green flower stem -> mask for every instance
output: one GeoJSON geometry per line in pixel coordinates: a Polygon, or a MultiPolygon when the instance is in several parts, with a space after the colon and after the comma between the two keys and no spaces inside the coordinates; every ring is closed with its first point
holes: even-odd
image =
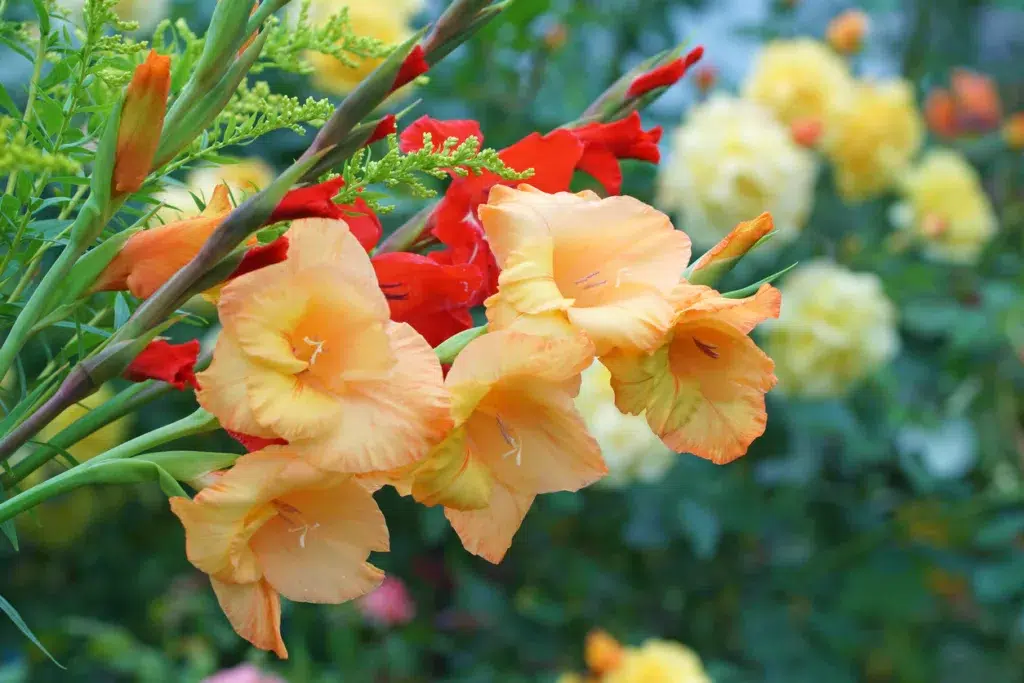
{"type": "MultiPolygon", "coordinates": [[[[5,521],[51,498],[89,483],[100,481],[142,481],[128,465],[119,477],[97,476],[102,469],[106,474],[105,463],[138,455],[152,448],[180,438],[219,429],[218,421],[201,407],[189,416],[131,440],[88,461],[41,483],[9,499],[0,505],[0,523],[5,521]]],[[[157,471],[152,463],[140,463],[139,472],[157,471]]]]}
{"type": "Polygon", "coordinates": [[[83,466],[90,466],[96,463],[117,459],[129,458],[180,438],[209,432],[220,428],[220,424],[215,417],[203,408],[199,408],[185,417],[130,440],[90,460],[83,466]]]}
{"type": "Polygon", "coordinates": [[[451,337],[435,348],[435,352],[441,364],[448,365],[452,364],[459,353],[472,341],[487,332],[488,326],[482,325],[459,333],[451,337]]]}
{"type": "Polygon", "coordinates": [[[420,240],[429,217],[439,203],[435,201],[430,203],[418,212],[404,224],[391,233],[374,251],[374,255],[395,252],[407,251],[420,240]]]}

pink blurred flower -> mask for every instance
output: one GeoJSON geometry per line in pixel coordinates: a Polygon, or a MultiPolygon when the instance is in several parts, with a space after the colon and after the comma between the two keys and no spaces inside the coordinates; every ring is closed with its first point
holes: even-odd
{"type": "Polygon", "coordinates": [[[359,599],[357,605],[364,618],[369,622],[379,626],[394,626],[406,624],[414,618],[416,610],[415,605],[403,581],[391,576],[385,578],[380,586],[374,591],[359,599]]]}
{"type": "Polygon", "coordinates": [[[275,675],[266,673],[262,671],[252,664],[243,664],[232,668],[223,670],[203,680],[203,683],[286,683],[285,680],[275,675]]]}

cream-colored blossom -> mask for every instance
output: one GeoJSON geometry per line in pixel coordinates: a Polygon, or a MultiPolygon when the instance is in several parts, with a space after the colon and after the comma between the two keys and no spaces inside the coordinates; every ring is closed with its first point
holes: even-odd
{"type": "Polygon", "coordinates": [[[840,193],[847,200],[864,200],[878,195],[891,187],[919,149],[923,136],[923,123],[915,101],[911,84],[901,80],[880,83],[862,82],[857,85],[850,105],[836,111],[826,123],[823,147],[834,166],[837,185],[840,193]]]}
{"type": "Polygon", "coordinates": [[[909,230],[924,246],[925,252],[935,259],[959,263],[970,263],[976,261],[982,249],[996,231],[997,220],[990,201],[983,189],[978,173],[961,154],[951,150],[936,150],[928,153],[920,163],[903,177],[901,187],[904,200],[893,211],[894,222],[901,228],[909,230]]]}
{"type": "Polygon", "coordinates": [[[824,44],[811,38],[799,38],[788,40],[776,40],[768,43],[760,52],[744,85],[744,96],[770,109],[783,122],[789,125],[802,121],[825,122],[834,111],[846,105],[853,94],[853,80],[846,62],[824,44]]]}
{"type": "Polygon", "coordinates": [[[664,444],[651,429],[644,414],[632,415],[622,413],[615,405],[615,398],[611,383],[611,373],[597,360],[583,373],[580,391],[575,400],[576,406],[587,426],[588,430],[598,443],[610,473],[598,483],[612,487],[622,487],[634,481],[653,482],[661,480],[674,463],[676,454],[664,444]]]}
{"type": "Polygon", "coordinates": [[[897,352],[900,345],[894,307],[883,291],[881,280],[873,273],[856,273],[827,260],[817,260],[801,266],[792,272],[780,286],[784,303],[779,319],[765,322],[766,350],[775,361],[775,371],[779,379],[778,390],[783,393],[813,397],[840,396],[853,385],[888,362],[897,352]]]}
{"type": "Polygon", "coordinates": [[[165,223],[198,215],[200,212],[193,195],[205,201],[209,201],[219,184],[226,184],[236,203],[267,186],[275,177],[274,170],[268,163],[257,157],[247,157],[235,163],[195,168],[187,174],[182,185],[167,186],[155,196],[166,205],[156,213],[156,221],[165,223]]]}
{"type": "Polygon", "coordinates": [[[711,246],[727,234],[737,224],[765,212],[772,213],[779,238],[770,243],[778,244],[797,235],[806,222],[811,206],[816,169],[813,156],[793,141],[787,128],[776,120],[768,110],[753,102],[723,95],[716,95],[692,110],[684,125],[674,132],[669,160],[662,165],[659,178],[658,201],[663,208],[680,213],[684,219],[681,226],[699,246],[711,246]]]}

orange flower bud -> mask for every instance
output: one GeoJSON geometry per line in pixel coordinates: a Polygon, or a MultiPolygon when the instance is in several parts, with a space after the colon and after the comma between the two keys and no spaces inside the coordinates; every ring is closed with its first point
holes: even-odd
{"type": "Polygon", "coordinates": [[[144,63],[137,67],[126,93],[120,119],[113,176],[113,185],[116,192],[127,193],[137,191],[149,173],[162,131],[170,85],[170,57],[160,55],[151,50],[144,63]]]}
{"type": "Polygon", "coordinates": [[[768,213],[764,213],[750,221],[741,222],[721,241],[694,263],[688,279],[691,284],[712,285],[726,273],[760,240],[774,229],[772,216],[768,213]]]}
{"type": "Polygon", "coordinates": [[[844,12],[833,19],[827,27],[826,36],[828,42],[836,51],[842,54],[853,54],[859,52],[869,28],[869,18],[864,12],[850,9],[844,12]]]}
{"type": "Polygon", "coordinates": [[[559,22],[550,27],[545,33],[543,39],[546,47],[552,51],[560,49],[564,45],[568,38],[568,31],[565,25],[559,22]]]}
{"type": "Polygon", "coordinates": [[[947,89],[937,88],[931,91],[926,100],[924,108],[925,118],[929,129],[934,134],[942,138],[951,138],[956,137],[958,130],[956,104],[952,95],[947,89]]]}
{"type": "Polygon", "coordinates": [[[614,670],[621,664],[624,654],[624,650],[620,643],[603,630],[593,630],[586,636],[584,658],[588,667],[594,674],[603,675],[614,670]]]}
{"type": "Polygon", "coordinates": [[[790,127],[791,136],[794,141],[801,146],[807,148],[811,148],[815,147],[820,139],[823,132],[823,126],[821,120],[816,117],[805,117],[794,120],[790,127]]]}
{"type": "Polygon", "coordinates": [[[1019,112],[1010,116],[1003,127],[1003,137],[1007,145],[1011,148],[1017,150],[1024,149],[1024,112],[1019,112]]]}
{"type": "Polygon", "coordinates": [[[991,130],[998,126],[1002,116],[1002,105],[998,90],[993,80],[988,76],[965,69],[954,69],[951,78],[952,93],[958,109],[958,123],[961,129],[972,132],[982,132],[991,130]]]}
{"type": "Polygon", "coordinates": [[[695,74],[695,80],[698,90],[702,93],[707,93],[714,87],[717,81],[717,69],[711,65],[706,65],[699,68],[695,74]]]}

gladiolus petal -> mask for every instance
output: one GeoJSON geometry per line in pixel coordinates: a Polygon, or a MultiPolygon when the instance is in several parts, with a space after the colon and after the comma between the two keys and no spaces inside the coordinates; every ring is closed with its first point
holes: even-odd
{"type": "Polygon", "coordinates": [[[149,343],[143,351],[133,360],[124,373],[127,380],[139,382],[151,379],[165,382],[183,391],[188,385],[197,390],[198,386],[193,369],[200,350],[200,344],[198,339],[175,345],[159,338],[149,343]]]}

